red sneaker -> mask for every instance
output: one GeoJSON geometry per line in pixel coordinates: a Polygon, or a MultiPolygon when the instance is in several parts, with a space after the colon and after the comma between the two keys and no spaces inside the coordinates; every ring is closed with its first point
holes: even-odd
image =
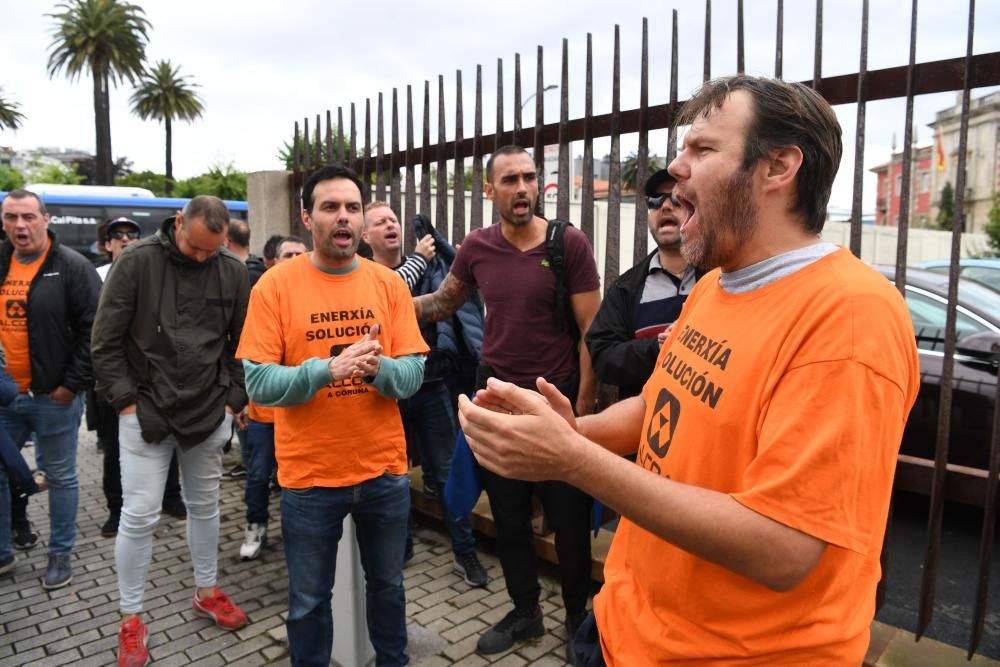
{"type": "Polygon", "coordinates": [[[122,667],[146,667],[150,661],[150,655],[146,647],[148,635],[147,629],[138,617],[134,616],[121,624],[118,636],[118,651],[117,666],[122,667]]]}
{"type": "Polygon", "coordinates": [[[211,597],[201,599],[195,594],[192,601],[192,606],[195,612],[200,616],[212,618],[218,627],[228,630],[236,630],[245,626],[248,622],[246,614],[227,597],[221,590],[216,587],[211,597]]]}

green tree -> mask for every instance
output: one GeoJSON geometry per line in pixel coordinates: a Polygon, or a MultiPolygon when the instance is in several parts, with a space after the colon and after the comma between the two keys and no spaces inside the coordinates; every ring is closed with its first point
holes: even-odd
{"type": "Polygon", "coordinates": [[[954,189],[950,182],[945,183],[941,190],[938,215],[936,221],[937,224],[940,229],[951,230],[954,216],[954,189]]]}
{"type": "Polygon", "coordinates": [[[157,196],[161,197],[166,196],[166,175],[148,171],[135,172],[115,180],[115,185],[145,188],[150,190],[157,196]]]}
{"type": "Polygon", "coordinates": [[[131,98],[132,111],[144,120],[155,119],[164,123],[166,138],[166,156],[165,163],[166,191],[168,195],[172,192],[173,184],[172,157],[172,121],[176,119],[191,122],[201,116],[205,106],[195,90],[198,85],[187,81],[187,77],[181,76],[179,68],[172,65],[169,61],[161,60],[143,74],[138,87],[131,98]]]}
{"type": "Polygon", "coordinates": [[[23,188],[25,184],[25,179],[23,174],[17,169],[7,165],[0,165],[0,191],[8,192],[16,189],[23,188]]]}
{"type": "Polygon", "coordinates": [[[989,247],[993,256],[1000,257],[1000,192],[995,192],[993,198],[993,205],[988,214],[988,221],[984,228],[988,238],[989,247]]]}
{"type": "MultiPolygon", "coordinates": [[[[277,158],[285,167],[285,169],[292,171],[295,167],[292,141],[284,141],[278,151],[277,158]]],[[[349,138],[344,137],[344,153],[346,159],[360,158],[363,151],[352,151],[349,138]]],[[[338,147],[337,132],[337,127],[333,126],[331,134],[332,154],[336,160],[338,147]]],[[[320,143],[320,151],[319,160],[321,164],[326,164],[327,142],[324,136],[320,143]]],[[[315,167],[317,158],[317,147],[310,137],[311,163],[315,167]]],[[[296,145],[300,150],[303,144],[301,136],[296,145]]],[[[374,167],[374,161],[371,166],[374,167]]]]}
{"type": "Polygon", "coordinates": [[[0,86],[0,130],[9,129],[16,130],[22,123],[24,119],[24,115],[19,111],[20,105],[12,100],[4,96],[2,88],[0,86]]]}
{"type": "MultiPolygon", "coordinates": [[[[629,154],[622,166],[622,182],[623,188],[634,192],[638,190],[636,181],[638,173],[638,151],[629,154]]],[[[650,175],[664,168],[664,163],[662,158],[656,154],[648,155],[647,170],[647,175],[650,175]]]]}
{"type": "Polygon", "coordinates": [[[75,167],[67,167],[61,164],[45,164],[35,161],[29,162],[26,177],[28,182],[35,183],[77,185],[83,181],[84,177],[76,173],[75,167]]]}
{"type": "Polygon", "coordinates": [[[142,74],[149,24],[141,7],[117,0],[70,0],[59,5],[60,12],[47,15],[55,20],[48,64],[48,71],[50,78],[63,71],[73,81],[86,71],[90,73],[93,80],[97,174],[96,183],[102,185],[112,185],[113,171],[109,106],[109,85],[125,81],[133,82],[142,74]]]}
{"type": "Polygon", "coordinates": [[[214,195],[222,199],[242,201],[247,200],[247,173],[237,170],[231,163],[224,165],[216,165],[210,168],[208,172],[194,177],[177,182],[174,194],[179,197],[188,198],[204,194],[214,195]]]}

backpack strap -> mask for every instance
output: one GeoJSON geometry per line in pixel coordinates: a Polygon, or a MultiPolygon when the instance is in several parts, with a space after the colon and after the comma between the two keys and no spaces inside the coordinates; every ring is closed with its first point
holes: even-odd
{"type": "Polygon", "coordinates": [[[569,295],[569,290],[565,262],[565,246],[564,239],[566,228],[573,226],[569,221],[558,219],[553,219],[548,222],[545,241],[546,255],[549,267],[555,275],[555,315],[558,329],[572,333],[574,340],[578,340],[580,333],[573,313],[569,295]]]}

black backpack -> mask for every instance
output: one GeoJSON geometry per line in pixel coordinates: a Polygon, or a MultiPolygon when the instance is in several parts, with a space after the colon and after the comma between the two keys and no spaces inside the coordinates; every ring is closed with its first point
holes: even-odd
{"type": "Polygon", "coordinates": [[[557,326],[560,330],[570,333],[575,342],[580,340],[580,333],[571,304],[565,264],[565,252],[564,235],[567,227],[572,227],[572,223],[559,219],[553,219],[548,222],[546,234],[545,246],[548,265],[555,275],[555,315],[557,326]]]}

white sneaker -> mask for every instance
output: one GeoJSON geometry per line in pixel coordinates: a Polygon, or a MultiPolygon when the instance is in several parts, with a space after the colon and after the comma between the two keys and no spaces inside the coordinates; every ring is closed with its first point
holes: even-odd
{"type": "Polygon", "coordinates": [[[240,558],[243,560],[249,560],[256,559],[260,554],[263,547],[267,541],[267,527],[263,524],[258,524],[250,523],[245,529],[245,535],[244,540],[240,548],[240,558]]]}

